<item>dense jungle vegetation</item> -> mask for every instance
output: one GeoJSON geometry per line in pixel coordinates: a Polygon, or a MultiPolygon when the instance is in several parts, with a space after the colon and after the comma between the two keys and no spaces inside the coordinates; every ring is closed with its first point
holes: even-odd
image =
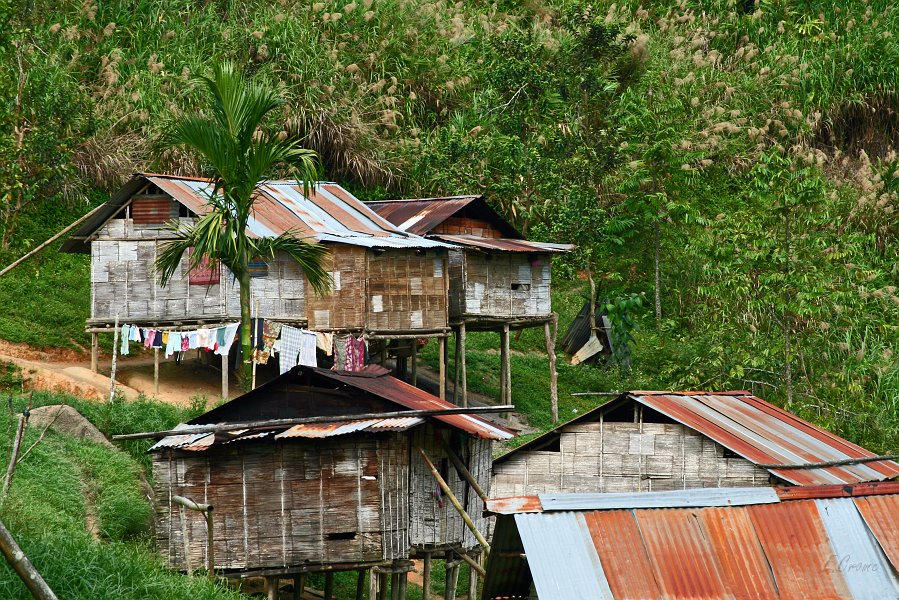
{"type": "MultiPolygon", "coordinates": [[[[285,132],[302,134],[322,158],[324,177],[341,182],[365,199],[481,192],[531,238],[578,243],[577,252],[556,264],[557,299],[575,312],[594,279],[600,297],[615,302],[645,293],[645,309],[632,304],[627,313],[636,323],[630,368],[565,368],[570,380],[598,388],[746,388],[876,451],[896,450],[899,428],[899,367],[893,355],[899,317],[897,114],[899,14],[889,1],[811,2],[794,0],[642,1],[535,0],[497,3],[393,0],[335,2],[138,0],[82,3],[4,0],[0,16],[9,26],[0,30],[0,256],[4,265],[98,203],[133,170],[203,172],[203,167],[176,153],[156,154],[153,143],[169,118],[195,103],[190,76],[227,57],[279,89],[288,102],[278,120],[285,132]]],[[[51,250],[0,281],[0,337],[40,345],[83,347],[89,271],[84,257],[59,255],[51,250]]],[[[513,375],[530,394],[542,393],[543,364],[534,354],[513,375]]],[[[475,342],[471,346],[485,358],[470,377],[489,392],[494,356],[475,342]]],[[[526,335],[515,344],[520,352],[539,351],[539,337],[526,335]]],[[[547,425],[545,395],[531,416],[536,425],[547,425]]]]}

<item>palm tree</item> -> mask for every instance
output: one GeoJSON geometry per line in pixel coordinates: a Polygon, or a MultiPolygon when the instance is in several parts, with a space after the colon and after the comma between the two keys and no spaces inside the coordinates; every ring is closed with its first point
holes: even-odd
{"type": "Polygon", "coordinates": [[[209,211],[192,224],[179,223],[171,226],[173,240],[165,244],[154,265],[162,285],[166,285],[178,269],[185,252],[189,250],[189,268],[194,269],[209,260],[216,261],[230,269],[239,284],[241,317],[240,343],[242,348],[244,389],[248,390],[251,382],[250,291],[249,261],[261,257],[274,257],[276,252],[284,252],[299,263],[313,289],[318,293],[326,293],[330,284],[329,276],[321,265],[326,249],[319,244],[306,242],[290,231],[276,237],[254,238],[248,235],[247,226],[261,183],[277,169],[287,167],[295,172],[306,188],[317,179],[317,154],[303,147],[299,139],[268,136],[261,129],[266,116],[283,104],[275,90],[247,79],[231,62],[214,67],[212,75],[195,77],[206,93],[207,113],[186,114],[175,119],[161,139],[162,148],[182,148],[195,155],[207,166],[212,186],[208,196],[209,211]]]}

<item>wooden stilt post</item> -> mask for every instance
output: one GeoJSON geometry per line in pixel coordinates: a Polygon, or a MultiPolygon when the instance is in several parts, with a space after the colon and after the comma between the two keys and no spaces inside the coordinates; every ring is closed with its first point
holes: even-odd
{"type": "Polygon", "coordinates": [[[355,600],[363,600],[364,594],[365,570],[359,570],[357,573],[357,579],[355,600]]]}
{"type": "Polygon", "coordinates": [[[293,581],[293,600],[301,600],[304,591],[305,585],[305,576],[304,572],[294,576],[293,581]]]}
{"type": "Polygon", "coordinates": [[[91,334],[91,370],[94,374],[98,372],[99,362],[99,334],[95,332],[91,334]]]}
{"type": "Polygon", "coordinates": [[[444,600],[454,600],[456,595],[456,589],[458,573],[458,561],[453,559],[453,551],[447,551],[445,558],[445,583],[444,600]]]}
{"type": "Polygon", "coordinates": [[[229,371],[228,373],[229,366],[228,355],[223,354],[221,357],[221,366],[222,378],[221,382],[222,388],[222,399],[227,401],[229,398],[229,371]]]}
{"type": "Polygon", "coordinates": [[[399,593],[399,572],[395,572],[391,574],[391,600],[400,600],[399,593]]]}
{"type": "MultiPolygon", "coordinates": [[[[478,578],[479,572],[474,568],[473,564],[470,569],[469,581],[469,585],[468,596],[469,600],[476,600],[477,596],[478,578]]],[[[479,558],[479,556],[472,559],[477,561],[479,558]]]]}
{"type": "Polygon", "coordinates": [[[117,366],[117,357],[118,351],[120,330],[119,329],[119,317],[117,313],[115,319],[114,342],[113,346],[111,367],[110,382],[110,390],[109,399],[110,403],[114,399],[116,370],[117,366]]]}
{"type": "Polygon", "coordinates": [[[550,369],[550,388],[551,410],[553,424],[558,422],[558,374],[556,368],[556,357],[555,350],[558,321],[558,314],[553,312],[551,320],[544,323],[544,330],[550,369]]]}
{"type": "Polygon", "coordinates": [[[413,386],[417,386],[417,370],[418,348],[418,340],[413,338],[412,343],[411,370],[411,383],[413,386]]]}
{"type": "Polygon", "coordinates": [[[371,568],[369,571],[369,600],[378,600],[378,583],[379,577],[376,568],[371,568]]]}
{"type": "Polygon", "coordinates": [[[10,566],[20,578],[35,599],[40,600],[57,600],[57,596],[34,567],[28,558],[20,548],[15,540],[0,520],[0,552],[10,566]]]}
{"type": "Polygon", "coordinates": [[[503,353],[505,381],[503,383],[505,390],[503,404],[513,404],[512,400],[511,385],[511,369],[510,346],[510,331],[508,322],[503,324],[503,353]]]}
{"type": "Polygon", "coordinates": [[[279,578],[275,576],[270,576],[265,578],[266,586],[267,600],[278,600],[279,582],[279,578]]]}
{"type": "Polygon", "coordinates": [[[378,596],[379,600],[387,600],[388,582],[388,573],[379,573],[378,576],[379,583],[378,586],[378,596]]]}
{"type": "Polygon", "coordinates": [[[405,571],[399,574],[399,600],[406,600],[406,592],[408,576],[408,571],[405,571]]]}
{"type": "Polygon", "coordinates": [[[423,600],[431,600],[431,592],[430,588],[431,584],[431,553],[425,553],[423,561],[423,576],[422,580],[423,592],[423,600]]]}
{"type": "Polygon", "coordinates": [[[439,338],[438,348],[439,358],[439,396],[441,400],[446,400],[446,337],[444,336],[439,338]]]}
{"type": "Polygon", "coordinates": [[[154,356],[154,394],[159,395],[159,382],[160,360],[159,353],[160,355],[160,348],[153,348],[154,356]]]}
{"type": "Polygon", "coordinates": [[[459,405],[459,399],[458,397],[461,371],[460,370],[460,353],[461,349],[460,342],[460,328],[456,328],[454,331],[455,344],[454,363],[454,382],[452,398],[452,403],[458,405],[459,405]]]}
{"type": "MultiPolygon", "coordinates": [[[[456,344],[462,348],[458,351],[457,356],[461,353],[461,383],[462,387],[461,398],[461,406],[468,407],[467,388],[466,353],[465,342],[466,344],[466,326],[464,322],[462,322],[459,327],[459,337],[456,344]]],[[[457,364],[457,370],[460,368],[457,364]]],[[[457,374],[457,382],[459,378],[457,374]]]]}
{"type": "Polygon", "coordinates": [[[334,575],[333,571],[330,571],[325,574],[325,579],[324,600],[333,600],[334,575]]]}

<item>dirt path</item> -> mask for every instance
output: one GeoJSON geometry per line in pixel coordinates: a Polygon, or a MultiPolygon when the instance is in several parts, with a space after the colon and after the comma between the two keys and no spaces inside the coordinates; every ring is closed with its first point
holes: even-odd
{"type": "MultiPolygon", "coordinates": [[[[109,373],[111,357],[100,356],[100,373],[93,373],[90,369],[90,354],[58,349],[38,350],[24,344],[18,344],[0,340],[0,362],[12,363],[20,369],[26,389],[44,390],[64,393],[93,400],[104,400],[109,397],[110,385],[109,373]]],[[[219,370],[203,364],[190,355],[179,364],[173,359],[161,360],[159,394],[155,393],[153,382],[153,352],[134,348],[128,357],[119,357],[117,367],[117,389],[129,400],[135,400],[141,394],[178,405],[188,405],[194,397],[204,396],[209,400],[217,401],[220,397],[221,375],[219,370]]],[[[238,386],[232,381],[230,386],[231,398],[238,394],[238,386]]]]}

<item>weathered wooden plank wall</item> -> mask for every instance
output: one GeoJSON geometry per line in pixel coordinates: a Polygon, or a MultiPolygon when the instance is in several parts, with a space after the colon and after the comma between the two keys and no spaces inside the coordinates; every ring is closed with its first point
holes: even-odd
{"type": "Polygon", "coordinates": [[[454,317],[463,314],[507,318],[551,315],[550,282],[550,256],[546,254],[532,255],[517,253],[483,253],[466,251],[464,255],[464,265],[461,269],[457,267],[452,270],[452,274],[463,273],[463,279],[452,278],[450,282],[450,295],[464,299],[464,305],[450,304],[457,312],[450,315],[454,317]]]}
{"type": "Polygon", "coordinates": [[[631,492],[712,487],[770,486],[769,473],[740,457],[734,456],[719,444],[679,424],[603,422],[573,424],[562,429],[558,451],[525,451],[494,466],[493,496],[500,497],[556,492],[631,492]]]}

